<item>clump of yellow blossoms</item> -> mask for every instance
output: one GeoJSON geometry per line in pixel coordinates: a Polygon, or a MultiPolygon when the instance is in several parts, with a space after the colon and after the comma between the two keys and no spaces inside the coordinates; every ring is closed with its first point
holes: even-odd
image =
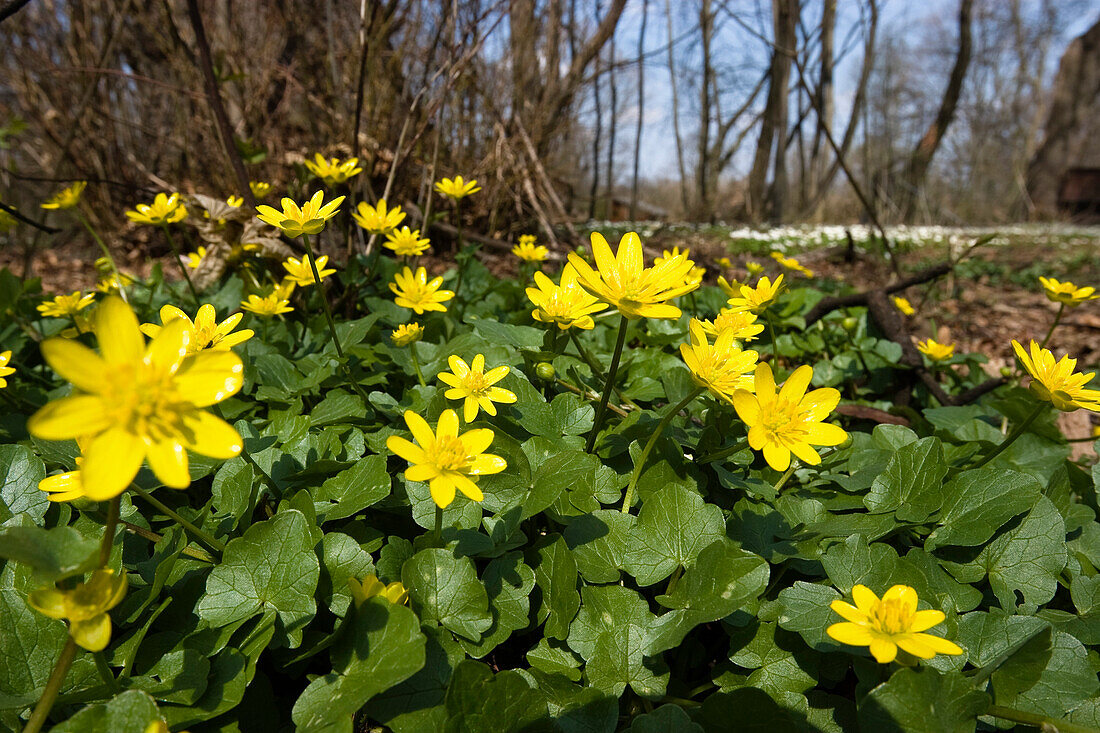
{"type": "Polygon", "coordinates": [[[549,251],[547,247],[535,244],[535,237],[532,235],[524,235],[519,238],[519,243],[512,248],[512,253],[523,261],[537,263],[545,261],[549,255],[549,251]]]}
{"type": "Polygon", "coordinates": [[[396,228],[406,218],[406,214],[399,205],[388,209],[385,198],[379,200],[376,206],[372,206],[366,202],[360,202],[356,210],[352,212],[352,218],[360,227],[372,234],[384,234],[396,228]]]}
{"type": "Polygon", "coordinates": [[[135,223],[151,225],[164,225],[177,223],[186,218],[188,213],[186,207],[182,204],[178,193],[167,195],[163,193],[157,193],[152,204],[137,204],[134,210],[127,210],[125,213],[128,218],[135,223]]]}
{"type": "Polygon", "coordinates": [[[498,413],[493,403],[512,404],[518,400],[514,392],[494,386],[510,372],[509,366],[500,366],[485,372],[485,356],[477,353],[469,366],[463,359],[453,354],[447,360],[452,372],[441,372],[437,375],[439,379],[450,387],[443,395],[448,399],[464,399],[463,414],[464,420],[468,423],[475,419],[480,408],[493,417],[498,413]]]}
{"type": "Polygon", "coordinates": [[[582,288],[577,281],[577,273],[572,264],[567,264],[562,271],[559,285],[555,285],[542,271],[534,273],[535,287],[527,287],[526,293],[530,301],[536,306],[532,313],[534,319],[541,322],[557,324],[559,329],[564,330],[573,327],[588,330],[594,327],[593,314],[605,310],[606,306],[582,288]]]}
{"type": "Polygon", "coordinates": [[[754,379],[754,394],[746,390],[737,390],[733,396],[733,403],[737,413],[748,427],[748,442],[753,450],[762,451],[766,461],[774,470],[785,471],[790,465],[792,454],[806,464],[817,465],[821,459],[813,446],[836,446],[847,440],[847,433],[838,426],[822,422],[839,404],[840,393],[834,388],[822,388],[806,392],[813,375],[812,367],[804,365],[795,370],[777,392],[771,366],[762,362],[756,368],[754,379]]]}
{"type": "Polygon", "coordinates": [[[476,180],[464,181],[463,176],[456,176],[453,180],[448,178],[444,178],[434,184],[434,188],[436,192],[457,201],[471,194],[481,190],[476,180]]]}
{"type": "Polygon", "coordinates": [[[955,349],[955,344],[945,344],[939,343],[929,338],[918,343],[917,347],[919,351],[927,356],[933,361],[942,361],[952,357],[955,349]]]}
{"type": "Polygon", "coordinates": [[[739,311],[724,307],[713,320],[700,320],[699,322],[703,330],[709,337],[716,338],[720,333],[728,331],[733,333],[732,338],[737,341],[751,341],[764,330],[764,324],[758,322],[758,316],[750,311],[739,311]]]}
{"type": "MultiPolygon", "coordinates": [[[[188,330],[188,354],[194,354],[208,348],[214,350],[227,350],[248,340],[255,334],[249,329],[233,332],[244,316],[237,312],[218,324],[214,305],[204,303],[199,309],[193,322],[178,306],[164,305],[159,312],[161,323],[165,326],[175,320],[182,320],[188,330]]],[[[155,324],[142,324],[140,328],[143,334],[151,338],[157,338],[163,327],[155,324]]]]}
{"type": "Polygon", "coordinates": [[[506,461],[498,456],[485,453],[495,436],[491,429],[483,428],[470,430],[460,435],[458,416],[454,410],[444,410],[440,416],[435,433],[423,417],[411,411],[406,411],[403,415],[416,443],[397,436],[390,436],[387,440],[388,449],[411,464],[405,472],[405,478],[410,481],[428,482],[432,498],[439,507],[445,508],[453,502],[457,490],[472,500],[479,502],[485,497],[476,482],[477,476],[498,473],[507,467],[506,461]]]}
{"type": "MultiPolygon", "coordinates": [[[[313,270],[307,258],[298,259],[294,257],[290,257],[282,264],[287,273],[286,280],[297,286],[311,286],[316,282],[313,270]]],[[[329,259],[327,255],[323,255],[316,258],[315,262],[319,279],[323,281],[326,277],[335,273],[335,269],[325,269],[329,259]]]]}
{"type": "Polygon", "coordinates": [[[266,182],[256,181],[250,181],[249,186],[252,193],[255,198],[260,199],[264,198],[271,191],[271,184],[266,182]]]}
{"type": "Polygon", "coordinates": [[[393,344],[398,347],[405,347],[419,341],[423,338],[424,329],[415,322],[400,325],[397,329],[393,330],[390,337],[393,344]]]}
{"type": "Polygon", "coordinates": [[[915,310],[908,300],[899,296],[892,296],[892,301],[897,309],[906,316],[911,316],[915,314],[915,310]]]}
{"type": "Polygon", "coordinates": [[[892,586],[880,599],[867,586],[855,585],[851,591],[855,605],[836,599],[829,607],[847,621],[828,626],[827,635],[842,643],[853,646],[867,646],[878,663],[889,663],[895,661],[899,649],[921,659],[929,659],[938,654],[959,655],[964,652],[957,644],[938,636],[922,633],[944,621],[946,615],[940,610],[918,610],[918,595],[912,587],[901,585],[892,586]]]}
{"type": "Polygon", "coordinates": [[[680,345],[681,356],[688,367],[696,384],[707,389],[716,397],[731,403],[736,390],[753,389],[752,371],[758,360],[758,353],[752,350],[744,351],[736,347],[734,333],[729,330],[721,331],[713,345],[709,342],[702,325],[698,320],[692,319],[690,323],[690,343],[680,345]]]}
{"type": "Polygon", "coordinates": [[[1096,289],[1092,286],[1080,287],[1069,281],[1061,282],[1053,278],[1040,277],[1039,279],[1043,287],[1046,297],[1050,300],[1068,307],[1076,307],[1087,301],[1100,298],[1100,294],[1096,293],[1096,289]]]}
{"type": "Polygon", "coordinates": [[[289,305],[289,300],[284,297],[280,297],[280,293],[274,292],[264,296],[253,294],[249,295],[247,299],[240,304],[242,309],[263,317],[269,317],[291,312],[295,310],[289,305]]]}
{"type": "Polygon", "coordinates": [[[88,581],[80,583],[70,590],[61,590],[53,587],[36,590],[29,594],[28,602],[34,609],[50,618],[69,620],[69,634],[75,643],[88,651],[97,652],[107,647],[111,636],[111,624],[108,611],[122,601],[125,596],[128,583],[125,575],[116,575],[113,570],[104,568],[94,571],[88,581]]]}
{"type": "Polygon", "coordinates": [[[430,239],[422,238],[420,230],[411,230],[407,225],[398,230],[392,231],[386,235],[385,247],[391,250],[398,256],[414,257],[422,255],[430,248],[430,239]]]}
{"type": "Polygon", "coordinates": [[[187,266],[191,269],[197,269],[201,264],[207,253],[207,249],[203,246],[199,246],[196,252],[187,253],[187,266]]]}
{"type": "Polygon", "coordinates": [[[1064,356],[1056,362],[1052,352],[1039,346],[1033,339],[1030,343],[1030,353],[1026,352],[1019,342],[1013,339],[1012,344],[1018,358],[1032,377],[1030,388],[1040,399],[1051,402],[1057,410],[1069,412],[1082,408],[1100,413],[1100,390],[1086,389],[1085,385],[1092,380],[1094,373],[1075,373],[1077,360],[1068,356],[1064,356]]]}
{"type": "Polygon", "coordinates": [[[399,306],[412,309],[416,314],[421,315],[427,311],[434,311],[445,312],[447,307],[441,304],[455,297],[453,291],[440,289],[443,281],[442,275],[428,281],[426,268],[420,266],[414,273],[411,268],[405,267],[402,272],[394,274],[394,282],[389,283],[389,287],[395,295],[395,303],[399,306]]]}
{"type": "Polygon", "coordinates": [[[728,292],[732,291],[735,293],[729,299],[727,303],[730,309],[737,311],[749,311],[759,314],[768,308],[777,298],[783,287],[784,275],[780,274],[773,282],[768,276],[760,277],[756,287],[745,285],[729,286],[728,292]]]}
{"type": "Polygon", "coordinates": [[[74,208],[79,203],[81,196],[87,185],[87,181],[78,181],[54,194],[41,205],[41,209],[52,210],[58,210],[74,208]]]}
{"type": "Polygon", "coordinates": [[[349,577],[347,583],[356,606],[360,606],[370,598],[380,596],[393,604],[402,605],[408,602],[408,592],[400,581],[395,581],[388,584],[383,583],[373,574],[369,574],[361,582],[349,577]]]}
{"type": "Polygon", "coordinates": [[[315,177],[322,179],[326,184],[334,185],[343,183],[362,172],[358,158],[352,158],[342,161],[337,158],[331,158],[327,159],[317,152],[313,161],[305,160],[305,166],[315,177]]]}
{"type": "Polygon", "coordinates": [[[289,237],[293,238],[304,235],[314,235],[323,231],[327,221],[336,215],[345,197],[340,196],[325,204],[323,191],[317,191],[309,200],[300,207],[290,198],[281,199],[282,212],[268,205],[258,205],[257,210],[257,218],[264,222],[281,230],[289,237]]]}
{"type": "Polygon", "coordinates": [[[232,351],[205,351],[189,356],[190,332],[185,322],[178,319],[169,323],[146,345],[133,312],[121,299],[110,297],[97,308],[95,329],[100,347],[99,354],[73,340],[54,338],[42,343],[43,356],[53,369],[75,386],[72,395],[47,403],[27,421],[28,432],[43,440],[87,439],[81,475],[87,497],[97,501],[111,499],[126,489],[146,459],[155,475],[167,486],[181,489],[189,485],[187,449],[215,459],[228,459],[240,453],[241,438],[231,425],[202,409],[234,395],[243,384],[243,363],[232,351]]]}
{"type": "Polygon", "coordinates": [[[43,316],[52,317],[74,317],[82,310],[94,302],[94,294],[84,294],[80,291],[75,291],[68,295],[59,295],[38,305],[37,309],[43,316]]]}
{"type": "Polygon", "coordinates": [[[17,372],[13,367],[8,366],[12,354],[12,350],[7,350],[0,353],[0,389],[6,388],[7,384],[6,377],[17,372]]]}
{"type": "Polygon", "coordinates": [[[569,262],[576,270],[579,285],[597,299],[618,309],[619,313],[628,319],[649,318],[678,318],[681,314],[680,309],[667,302],[696,289],[699,283],[686,282],[686,278],[695,264],[682,255],[678,255],[650,268],[645,268],[641,241],[636,233],[630,232],[622,237],[616,254],[612,252],[605,238],[596,231],[590,237],[597,271],[575,253],[570,253],[569,262]]]}

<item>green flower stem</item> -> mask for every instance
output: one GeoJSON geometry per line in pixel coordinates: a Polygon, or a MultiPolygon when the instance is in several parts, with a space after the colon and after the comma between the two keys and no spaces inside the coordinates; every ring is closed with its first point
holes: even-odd
{"type": "Polygon", "coordinates": [[[635,463],[634,468],[627,486],[621,511],[628,514],[632,504],[637,483],[647,460],[658,439],[674,417],[691,402],[706,390],[701,387],[697,387],[678,403],[669,409],[661,420],[645,445],[641,454],[635,463]]]}
{"type": "Polygon", "coordinates": [[[108,506],[107,518],[104,528],[104,534],[100,544],[99,557],[99,567],[106,567],[109,561],[120,516],[120,508],[121,494],[112,499],[108,506]]]}
{"type": "Polygon", "coordinates": [[[768,329],[771,342],[772,352],[772,367],[773,375],[778,376],[778,344],[773,322],[767,310],[763,310],[764,319],[768,329]]]}
{"type": "Polygon", "coordinates": [[[97,244],[107,259],[110,265],[118,286],[120,295],[124,302],[129,303],[122,280],[121,274],[113,257],[106,245],[79,208],[74,209],[79,220],[97,244]]]}
{"type": "Polygon", "coordinates": [[[414,343],[409,345],[409,349],[411,358],[420,386],[426,386],[426,384],[419,362],[416,352],[416,343],[414,343]]]}
{"type": "MultiPolygon", "coordinates": [[[[603,370],[598,365],[590,354],[582,345],[576,333],[576,329],[570,328],[567,331],[571,339],[583,361],[587,364],[592,372],[594,377],[598,379],[605,377],[603,370]]],[[[637,404],[625,396],[617,386],[613,386],[615,393],[621,403],[627,404],[636,409],[640,409],[637,404]]]]}
{"type": "MultiPolygon", "coordinates": [[[[555,378],[555,383],[569,391],[585,399],[594,401],[599,399],[599,395],[589,391],[584,390],[559,378],[555,378]]],[[[623,418],[627,417],[628,413],[616,405],[609,403],[607,409],[623,418]]]]}
{"type": "Polygon", "coordinates": [[[604,389],[596,412],[593,426],[587,440],[585,451],[591,454],[606,414],[607,406],[621,358],[628,324],[628,320],[625,315],[620,317],[619,331],[612,359],[610,364],[604,389]]]}
{"type": "Polygon", "coordinates": [[[1043,340],[1040,345],[1040,348],[1045,348],[1052,336],[1064,313],[1066,307],[1066,303],[1061,303],[1055,318],[1043,340]]]}
{"type": "Polygon", "coordinates": [[[670,578],[666,588],[665,595],[671,595],[677,586],[683,574],[683,565],[677,565],[670,578]]]}
{"type": "Polygon", "coordinates": [[[100,676],[103,681],[110,689],[112,694],[116,694],[120,688],[117,680],[111,671],[107,663],[103,652],[94,652],[93,658],[100,676]]]}
{"type": "Polygon", "coordinates": [[[434,540],[441,548],[443,545],[443,540],[442,536],[443,526],[443,508],[436,504],[435,509],[434,536],[434,540]]]}
{"type": "Polygon", "coordinates": [[[73,638],[69,636],[62,650],[47,682],[46,686],[27,723],[23,729],[23,733],[38,733],[42,728],[59,693],[65,678],[75,658],[77,651],[77,646],[73,638]]]}
{"type": "Polygon", "coordinates": [[[1020,423],[1014,429],[996,448],[976,464],[969,467],[969,470],[980,468],[986,465],[1011,445],[1030,425],[1039,415],[1044,410],[1044,404],[1041,402],[1036,405],[1034,410],[1020,423]]]}
{"type": "Polygon", "coordinates": [[[742,438],[727,448],[705,455],[698,459],[698,463],[711,463],[721,460],[742,450],[747,444],[747,438],[742,438]]]}
{"type": "Polygon", "coordinates": [[[998,705],[992,705],[985,711],[986,715],[1036,727],[1042,730],[1055,730],[1061,733],[1098,733],[1097,729],[1060,719],[1048,717],[1040,714],[1022,711],[998,705]]]}
{"type": "Polygon", "coordinates": [[[131,485],[132,489],[145,500],[167,516],[175,521],[199,541],[219,555],[225,550],[225,545],[187,520],[143,489],[135,485],[131,485]]]}
{"type": "Polygon", "coordinates": [[[782,475],[779,480],[774,486],[775,491],[778,493],[783,487],[795,470],[796,465],[796,461],[792,458],[790,465],[782,475]]]}
{"type": "Polygon", "coordinates": [[[176,261],[181,271],[197,307],[201,305],[201,301],[189,274],[188,267],[182,262],[181,253],[166,223],[162,223],[161,227],[165,234],[176,261]]]}

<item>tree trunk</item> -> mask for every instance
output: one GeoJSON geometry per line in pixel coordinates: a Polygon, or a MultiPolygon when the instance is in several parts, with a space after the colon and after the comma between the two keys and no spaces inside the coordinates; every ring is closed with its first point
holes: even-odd
{"type": "Polygon", "coordinates": [[[639,195],[639,178],[640,156],[645,106],[644,86],[644,53],[648,16],[648,0],[642,0],[642,15],[637,48],[638,68],[638,91],[637,98],[638,113],[636,123],[633,158],[630,205],[630,219],[637,222],[638,214],[637,208],[639,195]]]}
{"type": "MultiPolygon", "coordinates": [[[[599,87],[600,71],[600,58],[598,54],[595,58],[595,65],[593,83],[593,94],[595,110],[595,128],[593,136],[592,159],[592,178],[589,197],[588,219],[595,219],[600,177],[600,143],[602,135],[602,106],[599,87]]],[[[601,10],[599,0],[595,4],[595,13],[598,19],[601,10]]]]}
{"type": "Polygon", "coordinates": [[[821,175],[824,149],[824,130],[827,126],[831,131],[835,114],[834,101],[834,83],[833,79],[834,65],[836,9],[837,5],[836,0],[824,0],[820,30],[821,44],[821,55],[819,77],[816,92],[817,101],[816,108],[817,123],[811,147],[809,167],[809,180],[806,187],[808,197],[812,197],[821,175]]]}
{"type": "Polygon", "coordinates": [[[610,38],[609,47],[610,62],[608,69],[608,76],[610,91],[610,109],[608,117],[608,136],[606,174],[606,197],[609,203],[614,199],[614,178],[615,172],[614,168],[618,118],[618,99],[616,79],[616,51],[614,35],[610,38]]]}
{"type": "Polygon", "coordinates": [[[778,66],[774,83],[779,91],[774,122],[776,143],[773,181],[770,192],[769,219],[774,223],[783,222],[788,194],[788,181],[786,161],[789,138],[787,132],[789,117],[789,87],[792,56],[797,53],[797,27],[800,11],[799,0],[774,0],[773,5],[776,34],[776,45],[783,53],[782,57],[785,62],[778,66]]]}
{"type": "Polygon", "coordinates": [[[772,165],[775,143],[777,136],[785,142],[786,132],[786,112],[791,56],[795,49],[787,37],[790,4],[798,0],[773,0],[773,21],[775,42],[773,46],[770,64],[768,97],[761,117],[760,134],[758,138],[752,166],[747,180],[745,206],[746,215],[750,221],[757,222],[764,219],[767,190],[767,177],[772,165]],[[781,115],[783,125],[778,127],[781,115]]]}
{"type": "Polygon", "coordinates": [[[667,46],[668,70],[669,68],[673,127],[677,158],[682,209],[685,217],[690,211],[687,189],[687,179],[684,156],[683,143],[680,129],[678,88],[674,54],[673,19],[671,5],[671,0],[665,0],[666,13],[667,46]]]}
{"type": "Polygon", "coordinates": [[[713,216],[713,205],[708,185],[709,181],[711,116],[712,110],[711,92],[714,72],[711,57],[711,45],[714,27],[714,18],[710,0],[702,0],[699,13],[702,59],[702,80],[700,86],[700,117],[698,137],[696,176],[696,220],[709,221],[713,216]]]}

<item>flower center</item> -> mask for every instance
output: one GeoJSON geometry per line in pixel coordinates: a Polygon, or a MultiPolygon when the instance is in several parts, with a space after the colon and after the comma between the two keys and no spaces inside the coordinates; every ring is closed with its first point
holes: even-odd
{"type": "Polygon", "coordinates": [[[163,436],[179,433],[178,416],[182,401],[177,394],[171,372],[144,361],[136,364],[121,364],[108,371],[105,388],[101,394],[114,424],[122,426],[133,434],[143,436],[163,436]]]}
{"type": "Polygon", "coordinates": [[[907,632],[911,625],[911,614],[908,606],[898,599],[888,599],[880,602],[872,611],[871,615],[874,627],[887,634],[898,634],[907,632]]]}
{"type": "Polygon", "coordinates": [[[439,436],[426,452],[431,461],[441,470],[447,470],[460,471],[466,466],[468,455],[466,447],[457,436],[439,436]]]}
{"type": "Polygon", "coordinates": [[[489,386],[486,382],[484,374],[480,372],[470,371],[463,381],[465,387],[469,392],[477,394],[484,392],[489,386]]]}

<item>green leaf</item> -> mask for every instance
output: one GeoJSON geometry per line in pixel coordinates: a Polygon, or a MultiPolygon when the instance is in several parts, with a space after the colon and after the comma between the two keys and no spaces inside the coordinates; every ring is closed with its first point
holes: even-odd
{"type": "Polygon", "coordinates": [[[47,529],[23,526],[10,526],[0,529],[0,558],[17,561],[33,568],[38,582],[43,585],[87,572],[97,566],[99,541],[85,537],[72,527],[58,527],[47,529]]]}
{"type": "Polygon", "coordinates": [[[627,572],[634,576],[641,587],[651,585],[669,576],[677,566],[691,567],[704,547],[725,536],[725,524],[719,507],[706,503],[697,493],[678,485],[672,485],[650,496],[642,506],[637,524],[631,535],[630,547],[625,563],[627,572]]]}
{"type": "Polygon", "coordinates": [[[968,733],[976,728],[976,716],[983,714],[990,704],[988,695],[973,688],[969,680],[955,672],[944,674],[925,667],[916,669],[904,668],[893,674],[889,681],[874,688],[859,704],[858,711],[860,729],[880,733],[922,731],[935,731],[945,733],[968,733]]]}
{"type": "Polygon", "coordinates": [[[51,733],[145,733],[147,725],[163,720],[155,702],[149,694],[138,690],[129,690],[121,693],[107,702],[86,707],[63,723],[51,728],[51,733]]]}
{"type": "Polygon", "coordinates": [[[391,491],[391,478],[386,468],[386,460],[383,456],[372,455],[360,459],[351,467],[337,474],[312,491],[318,517],[324,523],[349,517],[389,496],[391,491]]]}
{"type": "Polygon", "coordinates": [[[892,584],[898,558],[897,551],[889,545],[879,542],[870,543],[861,535],[853,535],[843,542],[831,545],[822,557],[821,562],[830,581],[844,594],[850,594],[854,585],[863,584],[881,593],[892,584]]]}
{"type": "Polygon", "coordinates": [[[814,687],[817,680],[818,656],[808,650],[795,634],[779,629],[775,623],[753,623],[746,631],[753,632],[746,644],[731,650],[730,659],[736,665],[752,670],[747,679],[747,686],[761,689],[774,696],[786,692],[802,693],[814,687]]]}
{"type": "Polygon", "coordinates": [[[1017,695],[1031,688],[1039,679],[1051,659],[1053,651],[1052,630],[1048,627],[1030,638],[1003,661],[991,675],[991,685],[995,695],[995,701],[1001,704],[1011,705],[1017,695]]]}
{"type": "Polygon", "coordinates": [[[38,484],[46,475],[45,464],[24,445],[10,444],[0,446],[0,521],[5,521],[12,516],[25,513],[33,519],[36,524],[41,524],[50,503],[46,494],[38,489],[38,484]]]}
{"type": "Polygon", "coordinates": [[[701,708],[693,712],[694,719],[703,726],[705,733],[727,733],[734,726],[739,733],[800,733],[806,729],[795,722],[797,718],[779,706],[771,696],[761,690],[747,687],[726,692],[715,693],[706,698],[701,708]]]}
{"type": "Polygon", "coordinates": [[[369,713],[372,718],[381,722],[396,733],[416,733],[441,729],[447,716],[444,704],[447,687],[453,670],[465,657],[465,653],[449,632],[442,628],[432,626],[421,629],[426,637],[425,663],[423,667],[407,680],[379,694],[371,701],[369,713]]]}
{"type": "Polygon", "coordinates": [[[835,650],[838,645],[827,636],[825,629],[832,624],[842,620],[829,606],[833,600],[841,599],[841,595],[834,589],[828,586],[797,581],[793,585],[780,592],[778,597],[780,612],[777,620],[781,628],[799,633],[811,647],[823,651],[835,650]]]}
{"type": "Polygon", "coordinates": [[[0,644],[0,709],[21,709],[35,703],[44,689],[54,664],[68,638],[68,632],[63,622],[43,616],[28,605],[23,592],[10,588],[0,589],[0,625],[4,642],[0,644]]]}
{"type": "Polygon", "coordinates": [[[320,576],[320,566],[305,516],[296,510],[288,510],[249,528],[243,536],[228,542],[221,563],[215,567],[207,579],[206,592],[196,607],[197,614],[215,628],[246,619],[269,608],[277,611],[282,630],[293,648],[301,642],[302,627],[315,615],[316,607],[313,597],[320,576]]]}
{"type": "Polygon", "coordinates": [[[579,681],[581,677],[580,665],[584,661],[568,648],[563,642],[545,637],[540,639],[537,645],[526,654],[526,658],[530,665],[534,668],[550,674],[559,674],[574,682],[579,681]]]}
{"type": "Polygon", "coordinates": [[[579,571],[584,579],[591,583],[604,583],[617,582],[620,577],[620,569],[624,567],[629,550],[631,534],[638,518],[631,514],[625,514],[618,510],[601,510],[572,517],[564,533],[564,537],[574,557],[579,571]]]}
{"type": "Polygon", "coordinates": [[[764,590],[769,579],[770,567],[763,558],[739,548],[728,539],[723,538],[705,547],[699,554],[697,563],[684,574],[671,593],[657,596],[656,601],[667,608],[688,610],[697,618],[696,623],[709,622],[729,615],[749,601],[758,597],[764,590]]]}
{"type": "Polygon", "coordinates": [[[319,426],[364,419],[366,411],[362,398],[357,395],[351,394],[342,390],[335,390],[327,394],[323,400],[314,407],[309,416],[313,426],[319,426]]]}
{"type": "Polygon", "coordinates": [[[526,628],[529,623],[529,596],[535,585],[535,575],[531,568],[522,562],[522,552],[512,552],[491,561],[483,574],[483,582],[488,593],[493,620],[493,624],[478,642],[460,641],[469,655],[480,658],[508,639],[514,631],[526,628]]]}
{"type": "Polygon", "coordinates": [[[1049,626],[1047,622],[1034,617],[1011,615],[1000,609],[994,608],[987,612],[980,611],[966,614],[960,617],[958,629],[957,642],[967,650],[968,661],[976,667],[985,667],[1005,656],[1041,631],[1049,626]]]}
{"type": "Polygon", "coordinates": [[[563,538],[559,535],[551,535],[545,539],[529,553],[528,560],[535,573],[535,578],[543,598],[538,611],[539,623],[545,621],[544,634],[553,639],[564,639],[568,636],[570,624],[576,614],[581,602],[577,589],[578,572],[576,563],[563,538]]]}
{"type": "Polygon", "coordinates": [[[1055,630],[1049,637],[1044,633],[1032,639],[1006,662],[993,676],[993,687],[997,704],[1058,718],[1085,700],[1095,695],[1100,687],[1095,670],[1089,660],[1089,653],[1079,640],[1067,633],[1055,630]]]}
{"type": "Polygon", "coordinates": [[[532,733],[555,730],[549,723],[546,700],[538,690],[532,688],[519,672],[509,670],[493,674],[489,667],[479,662],[468,660],[456,666],[446,697],[447,721],[443,729],[444,733],[532,733]]]}
{"type": "Polygon", "coordinates": [[[418,552],[405,562],[402,568],[401,580],[409,592],[413,607],[424,621],[437,620],[450,631],[476,642],[492,626],[492,617],[488,607],[489,599],[484,585],[479,581],[472,561],[467,557],[457,558],[445,549],[429,548],[418,552]]]}
{"type": "Polygon", "coordinates": [[[692,721],[686,712],[678,706],[673,704],[665,704],[648,713],[635,717],[625,733],[704,733],[703,728],[692,721]]]}
{"type": "Polygon", "coordinates": [[[985,543],[1011,518],[1031,509],[1039,499],[1043,488],[1032,476],[1007,469],[980,468],[958,474],[945,485],[944,490],[947,497],[938,526],[926,539],[926,547],[929,551],[943,545],[977,546],[985,543]]]}
{"type": "Polygon", "coordinates": [[[942,481],[948,469],[944,456],[943,446],[938,438],[931,437],[900,447],[890,460],[884,472],[875,479],[863,501],[871,513],[893,512],[900,521],[921,521],[940,508],[944,500],[942,481]]]}
{"type": "Polygon", "coordinates": [[[238,521],[249,509],[255,477],[252,466],[238,457],[225,462],[218,470],[213,478],[211,490],[216,513],[228,515],[238,521]]]}
{"type": "Polygon", "coordinates": [[[336,532],[326,533],[321,544],[322,570],[318,588],[319,594],[325,601],[329,608],[338,616],[343,616],[352,600],[347,584],[348,579],[360,580],[375,570],[369,553],[365,552],[357,541],[348,535],[336,532]]]}

